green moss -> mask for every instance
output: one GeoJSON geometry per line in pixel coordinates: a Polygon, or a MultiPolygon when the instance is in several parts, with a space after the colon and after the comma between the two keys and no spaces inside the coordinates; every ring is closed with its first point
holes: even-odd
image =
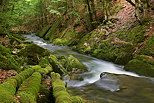
{"type": "Polygon", "coordinates": [[[51,75],[52,80],[53,94],[55,98],[56,103],[71,103],[71,97],[69,93],[68,93],[66,88],[65,87],[66,84],[64,84],[66,83],[61,80],[60,79],[60,75],[56,73],[52,72],[51,75]]]}
{"type": "Polygon", "coordinates": [[[60,39],[58,38],[53,40],[53,44],[63,46],[64,45],[68,45],[68,40],[60,39]]]}
{"type": "Polygon", "coordinates": [[[63,74],[68,74],[67,70],[63,67],[63,66],[58,60],[56,56],[52,55],[49,56],[49,61],[50,63],[53,67],[53,71],[58,73],[62,75],[63,74]]]}
{"type": "Polygon", "coordinates": [[[137,73],[141,75],[150,76],[154,77],[154,65],[149,64],[151,63],[146,63],[148,62],[144,60],[146,59],[146,60],[148,59],[142,56],[141,55],[141,59],[138,55],[138,57],[130,61],[129,62],[129,63],[125,65],[124,69],[130,71],[137,73]]]}
{"type": "Polygon", "coordinates": [[[50,64],[48,60],[48,58],[44,57],[45,58],[41,58],[39,62],[39,65],[43,68],[47,67],[45,66],[50,66],[50,64]]]}
{"type": "Polygon", "coordinates": [[[0,103],[17,103],[15,99],[14,99],[12,95],[9,94],[9,92],[0,87],[0,103]]]}
{"type": "Polygon", "coordinates": [[[19,87],[25,79],[32,75],[32,74],[35,70],[31,68],[27,69],[23,71],[19,74],[13,77],[11,77],[11,79],[15,79],[17,82],[17,87],[19,87]]]}
{"type": "Polygon", "coordinates": [[[72,103],[83,103],[83,99],[80,97],[76,96],[72,96],[72,103]]]}
{"type": "Polygon", "coordinates": [[[51,55],[49,54],[51,53],[47,50],[35,44],[29,44],[26,48],[22,49],[18,54],[19,56],[23,56],[23,57],[27,58],[27,61],[24,61],[31,65],[35,65],[39,63],[39,59],[43,57],[51,55]]]}
{"type": "Polygon", "coordinates": [[[98,49],[95,49],[93,53],[93,57],[94,56],[98,58],[104,59],[105,60],[114,62],[118,64],[123,64],[121,65],[128,63],[128,61],[132,59],[133,55],[131,54],[133,53],[135,49],[133,45],[131,44],[133,43],[125,42],[115,42],[111,43],[113,42],[109,40],[105,40],[100,44],[102,45],[99,45],[98,49]]]}
{"type": "Polygon", "coordinates": [[[53,94],[55,98],[56,103],[83,103],[81,98],[72,96],[70,95],[66,87],[66,83],[64,82],[60,79],[60,75],[57,73],[52,72],[51,75],[52,80],[53,94]]]}
{"type": "Polygon", "coordinates": [[[37,99],[36,101],[37,95],[38,91],[39,92],[41,80],[42,78],[40,73],[39,72],[35,72],[34,74],[33,72],[33,75],[24,81],[20,87],[17,92],[17,96],[20,96],[20,103],[25,103],[26,100],[26,103],[36,103],[37,99]]]}
{"type": "Polygon", "coordinates": [[[40,31],[36,33],[36,35],[42,38],[45,36],[49,29],[50,29],[51,25],[48,25],[46,26],[40,31]]]}
{"type": "Polygon", "coordinates": [[[18,82],[14,79],[8,79],[8,80],[1,84],[0,85],[0,103],[16,103],[16,101],[13,97],[16,91],[17,83],[18,82]]]}
{"type": "Polygon", "coordinates": [[[126,42],[139,43],[144,41],[145,39],[145,34],[146,26],[144,25],[138,25],[140,26],[136,26],[131,28],[127,30],[128,29],[124,30],[121,30],[117,31],[115,37],[117,37],[121,39],[121,40],[125,40],[126,42]]]}
{"type": "Polygon", "coordinates": [[[146,55],[154,57],[154,36],[151,36],[146,42],[146,43],[142,49],[141,48],[140,54],[146,55]]]}
{"type": "Polygon", "coordinates": [[[11,51],[7,48],[1,45],[0,46],[0,68],[6,70],[11,70],[11,69],[15,70],[19,72],[21,70],[20,67],[20,66],[11,53],[11,51]]]}
{"type": "Polygon", "coordinates": [[[69,56],[66,60],[66,64],[65,62],[64,66],[68,72],[72,72],[81,73],[87,71],[87,69],[81,62],[80,63],[78,59],[71,55],[69,55],[69,56]]]}

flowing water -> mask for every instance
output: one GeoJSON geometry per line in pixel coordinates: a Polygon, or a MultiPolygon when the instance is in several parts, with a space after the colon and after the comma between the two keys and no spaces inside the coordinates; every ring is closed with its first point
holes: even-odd
{"type": "Polygon", "coordinates": [[[73,51],[67,47],[65,46],[57,46],[50,44],[46,43],[42,38],[40,38],[34,34],[24,35],[27,39],[27,41],[31,41],[40,46],[44,48],[49,50],[52,54],[60,56],[62,55],[67,56],[72,55],[79,59],[88,69],[88,72],[87,72],[80,74],[83,78],[83,80],[81,81],[71,81],[65,80],[67,83],[67,85],[74,95],[79,95],[88,100],[90,100],[90,103],[154,103],[154,98],[153,100],[154,94],[154,79],[146,77],[140,76],[134,73],[125,71],[122,66],[114,64],[113,63],[94,58],[89,56],[83,55],[73,51]],[[108,77],[101,79],[100,80],[100,75],[103,71],[104,72],[110,73],[108,77]]]}

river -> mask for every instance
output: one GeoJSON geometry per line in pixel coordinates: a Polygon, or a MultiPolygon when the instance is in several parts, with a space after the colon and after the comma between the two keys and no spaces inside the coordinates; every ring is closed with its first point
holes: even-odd
{"type": "Polygon", "coordinates": [[[149,77],[140,76],[134,73],[123,70],[123,66],[117,65],[113,63],[105,61],[88,56],[80,54],[71,50],[69,47],[65,46],[56,46],[52,44],[46,43],[43,39],[39,37],[34,34],[30,34],[28,35],[24,35],[27,39],[27,41],[31,41],[40,46],[44,48],[49,50],[52,54],[57,55],[62,55],[67,56],[72,55],[79,59],[79,61],[83,63],[88,69],[88,72],[87,72],[80,74],[83,78],[83,80],[81,81],[69,81],[65,80],[67,83],[68,88],[71,90],[73,95],[79,95],[83,97],[84,99],[91,100],[87,103],[154,103],[154,98],[153,100],[154,94],[154,79],[149,77]],[[100,73],[105,72],[109,73],[110,74],[106,78],[100,79],[100,73]]]}

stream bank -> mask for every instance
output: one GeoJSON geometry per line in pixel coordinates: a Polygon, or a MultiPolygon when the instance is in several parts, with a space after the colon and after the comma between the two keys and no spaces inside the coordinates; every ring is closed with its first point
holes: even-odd
{"type": "Polygon", "coordinates": [[[62,79],[66,82],[68,87],[72,92],[71,93],[75,95],[79,95],[85,99],[89,100],[90,103],[104,103],[102,102],[109,103],[136,103],[138,102],[143,103],[147,102],[149,103],[153,103],[153,98],[154,85],[153,78],[141,77],[139,75],[129,72],[123,70],[121,66],[108,62],[91,57],[77,53],[69,49],[68,47],[64,46],[56,46],[52,44],[45,43],[43,39],[38,37],[33,34],[34,35],[25,35],[25,37],[29,40],[27,41],[32,41],[40,46],[49,50],[55,55],[60,56],[64,55],[67,56],[72,55],[77,58],[88,68],[88,72],[81,73],[80,76],[83,77],[83,80],[71,80],[67,77],[62,79]],[[100,79],[100,73],[102,73],[103,72],[108,72],[108,73],[104,78],[100,79]]]}

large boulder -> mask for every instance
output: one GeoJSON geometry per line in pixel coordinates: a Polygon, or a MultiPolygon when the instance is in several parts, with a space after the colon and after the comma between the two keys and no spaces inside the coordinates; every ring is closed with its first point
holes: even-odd
{"type": "Polygon", "coordinates": [[[154,77],[154,59],[152,57],[144,55],[139,55],[135,57],[135,58],[128,62],[129,63],[125,65],[124,69],[130,71],[137,73],[141,75],[149,76],[154,77]]]}
{"type": "Polygon", "coordinates": [[[93,55],[94,56],[98,58],[103,59],[109,61],[115,62],[115,63],[124,65],[125,64],[132,59],[133,55],[132,55],[135,49],[132,43],[126,42],[113,42],[109,40],[104,40],[97,49],[94,50],[93,55]]]}
{"type": "Polygon", "coordinates": [[[31,65],[35,65],[39,63],[39,61],[42,57],[49,56],[50,55],[50,51],[47,50],[35,44],[30,44],[28,45],[17,54],[20,56],[22,56],[28,60],[24,61],[28,63],[27,64],[31,65]]]}
{"type": "Polygon", "coordinates": [[[71,55],[70,54],[68,58],[66,58],[66,63],[65,61],[64,66],[68,72],[75,73],[75,74],[82,73],[86,71],[87,71],[87,69],[78,59],[71,55]]]}

